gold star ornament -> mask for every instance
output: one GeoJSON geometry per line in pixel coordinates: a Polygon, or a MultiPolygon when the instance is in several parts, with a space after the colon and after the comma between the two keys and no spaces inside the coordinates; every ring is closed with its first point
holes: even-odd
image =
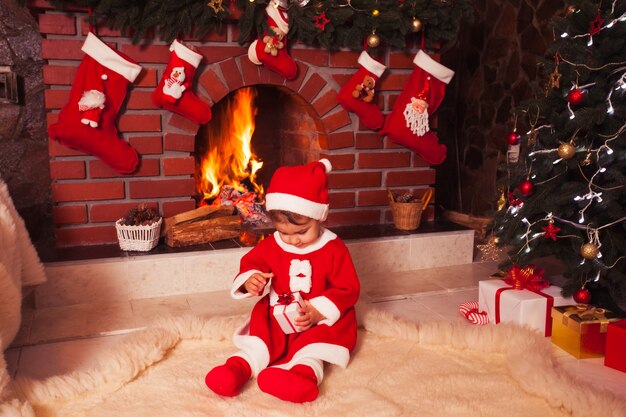
{"type": "Polygon", "coordinates": [[[223,11],[224,11],[224,9],[222,3],[223,0],[210,0],[208,4],[209,7],[216,13],[223,11]]]}

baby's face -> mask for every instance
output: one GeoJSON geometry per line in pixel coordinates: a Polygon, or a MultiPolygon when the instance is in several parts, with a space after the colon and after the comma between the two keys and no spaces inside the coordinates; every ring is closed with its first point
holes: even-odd
{"type": "Polygon", "coordinates": [[[276,222],[275,227],[278,232],[280,237],[283,242],[301,249],[306,247],[317,241],[320,235],[320,223],[318,220],[310,219],[305,224],[297,225],[287,222],[276,222]]]}

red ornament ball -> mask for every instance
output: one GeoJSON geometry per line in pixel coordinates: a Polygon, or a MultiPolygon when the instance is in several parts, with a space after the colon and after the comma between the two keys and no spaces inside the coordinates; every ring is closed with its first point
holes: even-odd
{"type": "Polygon", "coordinates": [[[583,304],[587,304],[589,303],[591,299],[591,295],[590,291],[584,288],[579,288],[573,295],[574,300],[578,303],[583,304]]]}
{"type": "Polygon", "coordinates": [[[518,189],[523,196],[527,197],[533,194],[534,192],[534,184],[529,180],[524,180],[518,185],[518,189]]]}
{"type": "Polygon", "coordinates": [[[572,105],[580,105],[584,103],[585,99],[586,91],[578,88],[576,88],[571,90],[568,94],[567,98],[568,102],[572,105]]]}
{"type": "Polygon", "coordinates": [[[511,132],[507,137],[507,143],[510,145],[515,145],[519,144],[521,137],[521,136],[519,133],[515,132],[511,132]]]}

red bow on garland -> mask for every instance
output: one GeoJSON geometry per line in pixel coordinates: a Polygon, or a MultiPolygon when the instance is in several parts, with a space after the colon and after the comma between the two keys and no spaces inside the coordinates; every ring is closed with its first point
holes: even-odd
{"type": "Polygon", "coordinates": [[[278,296],[278,301],[277,299],[278,304],[283,305],[288,305],[292,303],[295,299],[293,293],[288,293],[286,292],[278,296]]]}
{"type": "Polygon", "coordinates": [[[521,268],[517,264],[507,270],[507,276],[504,280],[506,283],[512,286],[517,290],[529,289],[533,291],[537,291],[550,286],[550,283],[543,278],[544,270],[531,265],[521,268]]]}

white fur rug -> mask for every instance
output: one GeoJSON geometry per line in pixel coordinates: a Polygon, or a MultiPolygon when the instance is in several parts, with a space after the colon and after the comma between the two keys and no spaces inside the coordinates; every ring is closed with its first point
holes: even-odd
{"type": "Polygon", "coordinates": [[[417,325],[398,320],[373,308],[362,314],[359,344],[347,369],[328,367],[317,401],[302,405],[283,402],[261,392],[252,379],[237,398],[221,398],[204,387],[204,374],[235,350],[229,338],[242,317],[182,317],[163,320],[146,330],[131,335],[99,360],[92,370],[40,380],[17,379],[13,384],[15,399],[0,406],[0,414],[12,416],[63,417],[131,417],[300,416],[438,416],[524,416],[584,416],[621,417],[626,415],[626,403],[609,393],[572,379],[560,367],[553,357],[548,340],[535,333],[509,325],[475,327],[448,323],[426,323],[417,325]]]}

